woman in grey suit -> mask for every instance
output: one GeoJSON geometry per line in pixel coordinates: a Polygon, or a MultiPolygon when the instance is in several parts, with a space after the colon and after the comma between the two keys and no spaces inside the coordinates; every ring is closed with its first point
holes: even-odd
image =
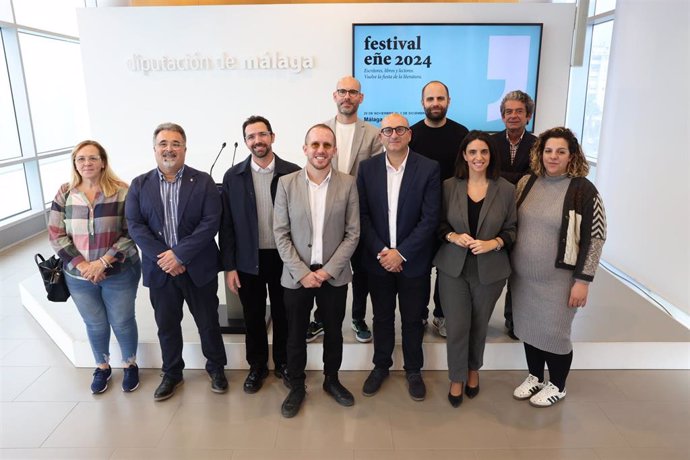
{"type": "Polygon", "coordinates": [[[456,162],[455,176],[443,182],[443,212],[438,234],[444,242],[433,261],[438,270],[440,295],[446,318],[447,334],[447,359],[451,384],[447,399],[454,408],[463,402],[463,391],[471,399],[479,393],[479,371],[483,363],[483,356],[489,320],[511,270],[507,251],[516,238],[516,210],[513,185],[500,176],[499,156],[488,134],[480,131],[471,131],[462,141],[456,162]]]}

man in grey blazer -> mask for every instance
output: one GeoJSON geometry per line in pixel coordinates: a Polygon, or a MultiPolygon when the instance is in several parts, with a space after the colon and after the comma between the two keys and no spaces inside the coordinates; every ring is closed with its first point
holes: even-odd
{"type": "MultiPolygon", "coordinates": [[[[333,99],[337,107],[337,115],[323,123],[328,126],[334,131],[339,152],[333,158],[333,167],[340,172],[351,175],[356,178],[360,162],[382,152],[383,148],[376,127],[358,117],[358,108],[364,99],[360,82],[352,76],[346,76],[338,80],[333,95],[333,99]]],[[[353,291],[352,304],[352,327],[357,341],[365,343],[372,341],[372,334],[365,321],[367,298],[369,291],[366,273],[361,265],[362,249],[359,245],[352,257],[351,262],[353,272],[352,287],[353,291]]],[[[314,315],[314,321],[310,323],[307,333],[307,341],[310,342],[323,333],[323,326],[318,305],[314,315]]]]}
{"type": "Polygon", "coordinates": [[[323,358],[325,379],[322,388],[342,406],[354,405],[354,396],[338,381],[338,373],[342,360],[342,322],[344,318],[348,283],[353,279],[349,262],[359,240],[359,200],[354,178],[333,168],[331,161],[336,152],[335,133],[327,126],[319,123],[308,130],[303,148],[307,161],[305,168],[280,178],[275,200],[273,226],[277,249],[284,264],[281,283],[285,290],[284,295],[288,324],[287,362],[291,389],[281,408],[282,416],[289,418],[297,414],[306,395],[305,386],[307,353],[305,337],[314,300],[321,306],[325,333],[323,358]]]}

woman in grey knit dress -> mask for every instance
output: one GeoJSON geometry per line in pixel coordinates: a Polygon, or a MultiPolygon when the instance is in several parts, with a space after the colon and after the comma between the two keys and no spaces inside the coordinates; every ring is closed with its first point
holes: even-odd
{"type": "Polygon", "coordinates": [[[566,394],[565,384],[572,360],[571,327],[577,308],[584,307],[587,300],[589,283],[593,280],[606,236],[606,220],[602,200],[595,186],[587,180],[588,164],[577,140],[570,130],[561,127],[548,130],[540,135],[532,150],[531,159],[532,174],[524,177],[518,183],[516,193],[519,232],[511,256],[513,270],[510,280],[512,293],[515,334],[524,342],[529,374],[523,383],[514,390],[514,397],[519,400],[528,399],[533,406],[548,407],[563,399],[566,394]],[[544,380],[544,363],[549,367],[550,382],[544,380]]]}

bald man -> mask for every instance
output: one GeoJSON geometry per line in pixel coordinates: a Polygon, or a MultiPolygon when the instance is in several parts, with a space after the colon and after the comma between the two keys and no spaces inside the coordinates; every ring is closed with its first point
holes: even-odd
{"type": "Polygon", "coordinates": [[[409,393],[412,399],[419,401],[425,399],[426,389],[421,374],[423,363],[422,345],[424,330],[421,315],[427,303],[430,284],[430,273],[441,206],[440,168],[438,163],[412,151],[408,146],[413,135],[406,118],[398,114],[390,114],[381,121],[380,137],[385,149],[384,153],[361,163],[357,179],[360,202],[362,261],[368,275],[374,315],[374,368],[364,383],[362,392],[366,396],[373,396],[388,376],[395,344],[395,308],[399,304],[402,329],[402,348],[409,393]]]}

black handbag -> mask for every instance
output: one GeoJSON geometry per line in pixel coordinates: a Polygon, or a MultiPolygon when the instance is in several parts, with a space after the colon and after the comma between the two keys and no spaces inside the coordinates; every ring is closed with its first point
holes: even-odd
{"type": "Polygon", "coordinates": [[[36,253],[34,257],[45,286],[48,300],[55,302],[65,302],[70,296],[69,290],[66,283],[62,260],[54,256],[50,257],[47,261],[41,254],[36,253]]]}

